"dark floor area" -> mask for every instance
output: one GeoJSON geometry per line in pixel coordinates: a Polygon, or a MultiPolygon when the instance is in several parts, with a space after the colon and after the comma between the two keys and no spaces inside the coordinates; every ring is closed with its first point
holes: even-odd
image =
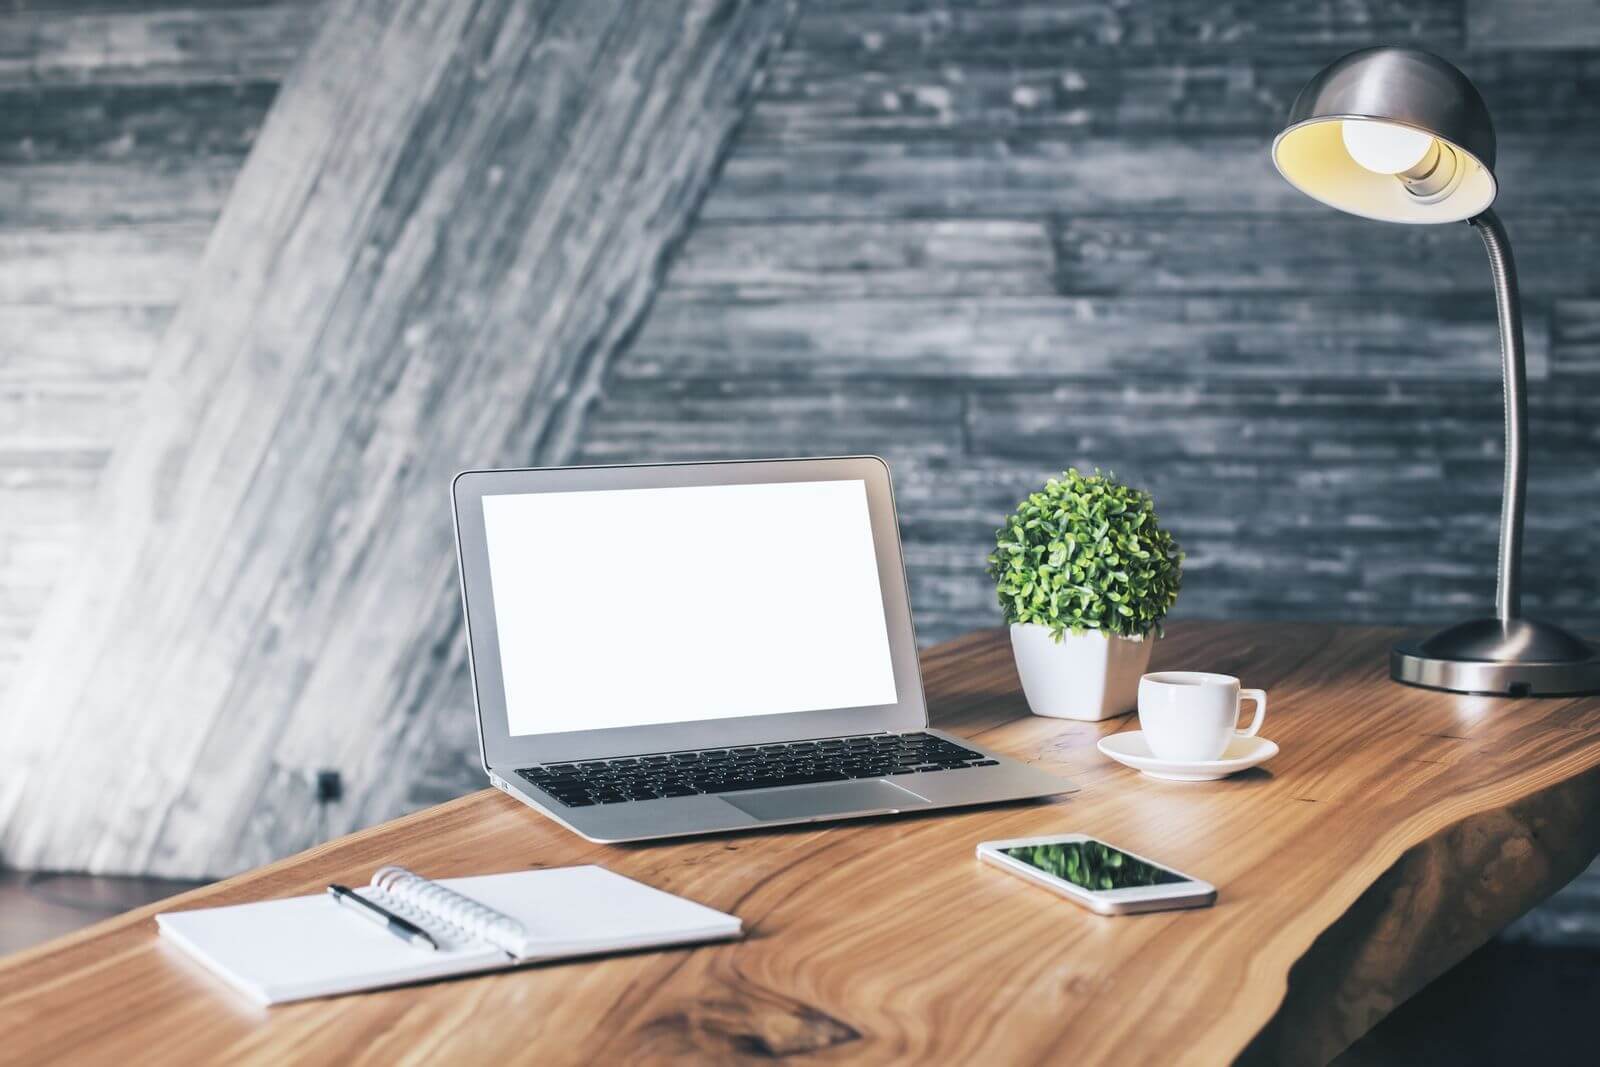
{"type": "Polygon", "coordinates": [[[1600,1040],[1594,1013],[1600,1009],[1600,949],[1492,941],[1401,1006],[1335,1061],[1338,1067],[1435,1067],[1498,1067],[1515,1063],[1524,1067],[1559,1067],[1600,1063],[1600,1040]]]}
{"type": "MultiPolygon", "coordinates": [[[[1496,940],[1484,947],[1405,1004],[1338,1058],[1337,1067],[1434,1067],[1472,1067],[1518,1063],[1536,1067],[1600,1063],[1600,1039],[1596,1038],[1594,1014],[1600,1007],[1600,948],[1561,948],[1496,940]]],[[[179,893],[202,883],[145,878],[118,878],[0,870],[0,957],[108,917],[179,893]]]]}
{"type": "Polygon", "coordinates": [[[0,870],[0,957],[59,936],[100,920],[179,893],[204,883],[148,878],[122,878],[0,870]]]}

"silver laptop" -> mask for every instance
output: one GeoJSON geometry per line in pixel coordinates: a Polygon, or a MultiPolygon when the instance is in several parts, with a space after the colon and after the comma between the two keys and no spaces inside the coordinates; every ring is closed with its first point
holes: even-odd
{"type": "Polygon", "coordinates": [[[492,784],[593,842],[627,841],[1039,797],[1073,791],[1073,784],[928,726],[888,468],[876,457],[465,472],[453,484],[458,552],[483,759],[492,784]]]}

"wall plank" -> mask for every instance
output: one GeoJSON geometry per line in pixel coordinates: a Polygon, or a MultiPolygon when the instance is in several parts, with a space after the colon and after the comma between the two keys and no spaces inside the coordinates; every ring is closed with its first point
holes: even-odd
{"type": "MultiPolygon", "coordinates": [[[[770,86],[753,110],[743,144],[821,141],[979,139],[1046,135],[1060,137],[1274,135],[1308,75],[1344,50],[1329,46],[1273,47],[1230,46],[1209,50],[1138,46],[1041,49],[1028,37],[1004,47],[975,42],[966,52],[925,41],[916,47],[863,54],[797,43],[776,63],[770,86]]],[[[1421,43],[1460,63],[1489,103],[1499,130],[1560,133],[1587,128],[1600,114],[1600,65],[1585,51],[1465,53],[1429,39],[1421,43]]]]}
{"type": "Polygon", "coordinates": [[[1586,0],[1536,0],[1530,3],[1507,4],[1504,0],[1467,0],[1467,37],[1473,47],[1484,49],[1507,48],[1543,49],[1600,48],[1600,20],[1596,19],[1594,5],[1586,0]]]}
{"type": "Polygon", "coordinates": [[[212,224],[208,219],[127,227],[110,227],[87,230],[12,227],[0,229],[0,305],[50,305],[63,308],[128,305],[170,308],[176,304],[186,284],[190,269],[199,259],[212,224]]]}
{"type": "Polygon", "coordinates": [[[1359,47],[1379,38],[1403,43],[1420,39],[1461,43],[1462,15],[1460,0],[1347,0],[1335,6],[1315,0],[1285,0],[1268,3],[1217,3],[1206,0],[1147,0],[1137,3],[1108,4],[1091,0],[978,4],[908,0],[825,0],[807,5],[792,34],[792,47],[834,52],[869,61],[878,54],[917,51],[938,58],[945,49],[965,54],[981,48],[1007,52],[1028,49],[1045,51],[1088,46],[1117,47],[1159,45],[1181,50],[1316,44],[1331,48],[1359,47]]]}
{"type": "MultiPolygon", "coordinates": [[[[718,220],[944,217],[1027,218],[1053,214],[1128,212],[1207,215],[1249,213],[1310,216],[1327,212],[1282,181],[1273,170],[1266,141],[1260,137],[1172,138],[1026,138],[1015,139],[897,140],[754,145],[733,154],[704,210],[704,218],[718,220]]],[[[1580,130],[1563,134],[1503,136],[1497,173],[1503,190],[1498,204],[1511,220],[1559,204],[1568,215],[1600,215],[1590,178],[1600,158],[1600,142],[1580,130]]]]}
{"type": "Polygon", "coordinates": [[[0,381],[55,384],[97,382],[121,385],[142,375],[150,364],[153,351],[172,314],[168,307],[156,305],[119,305],[76,307],[68,305],[26,303],[0,306],[0,337],[4,337],[4,359],[0,361],[0,381]]]}
{"type": "MultiPolygon", "coordinates": [[[[1465,225],[1396,227],[1328,212],[1288,217],[1115,214],[1061,216],[1054,226],[1057,289],[1064,294],[1203,293],[1227,292],[1300,294],[1308,291],[1453,294],[1488,293],[1490,282],[1478,235],[1465,225]]],[[[1577,217],[1549,212],[1519,214],[1508,223],[1526,303],[1537,309],[1548,308],[1551,297],[1600,291],[1600,216],[1577,217]]]]}
{"type": "Polygon", "coordinates": [[[741,450],[751,448],[752,429],[759,426],[761,455],[772,457],[820,454],[876,453],[891,461],[935,462],[963,453],[965,399],[939,384],[865,380],[844,391],[827,382],[800,382],[732,376],[726,381],[708,381],[676,377],[662,380],[621,383],[612,388],[586,428],[576,459],[586,463],[644,462],[659,458],[694,459],[741,458],[741,450]]]}
{"type": "Polygon", "coordinates": [[[173,0],[159,6],[138,4],[125,7],[88,2],[0,11],[0,90],[45,84],[116,85],[281,81],[321,19],[322,0],[279,0],[258,4],[173,0]]]}
{"type": "Polygon", "coordinates": [[[1600,372],[1600,299],[1591,298],[1600,288],[1590,288],[1591,299],[1556,301],[1553,316],[1553,348],[1552,363],[1553,373],[1561,380],[1573,380],[1573,386],[1586,389],[1600,372]]]}
{"type": "Polygon", "coordinates": [[[997,220],[885,221],[879,222],[708,224],[697,225],[672,263],[671,286],[674,296],[708,300],[753,300],[790,298],[965,295],[974,292],[1037,297],[1051,293],[1052,246],[1047,227],[1040,223],[997,220]]]}
{"type": "Polygon", "coordinates": [[[110,161],[91,166],[63,163],[29,163],[0,167],[0,229],[60,228],[210,222],[219,212],[241,163],[237,156],[203,156],[154,164],[110,161]]]}
{"type": "Polygon", "coordinates": [[[0,91],[0,164],[29,163],[162,162],[186,156],[244,157],[276,90],[277,82],[252,82],[241,84],[165,86],[101,86],[0,91]]]}
{"type": "MultiPolygon", "coordinates": [[[[1211,297],[848,299],[725,303],[680,299],[674,293],[659,300],[617,373],[626,377],[719,377],[725,374],[843,378],[887,375],[922,378],[1151,375],[1193,363],[1212,376],[1329,379],[1356,377],[1500,379],[1498,337],[1493,307],[1410,293],[1346,298],[1242,294],[1211,297]],[[1425,334],[1416,330],[1419,319],[1430,323],[1425,334]]],[[[1536,317],[1527,322],[1529,376],[1537,381],[1550,371],[1546,325],[1536,317]]]]}
{"type": "MultiPolygon", "coordinates": [[[[719,301],[895,296],[1044,296],[1052,291],[1070,296],[1149,293],[1291,293],[1369,291],[1388,293],[1458,293],[1489,288],[1480,242],[1467,226],[1394,227],[1323,211],[1288,218],[1127,213],[1056,216],[1047,223],[1006,219],[853,219],[776,222],[701,222],[673,261],[669,284],[675,297],[719,301]]],[[[1600,289],[1600,216],[1520,214],[1511,228],[1526,301],[1541,308],[1556,294],[1579,294],[1600,289]]]]}
{"type": "MultiPolygon", "coordinates": [[[[1229,380],[1210,375],[1176,375],[1160,380],[1068,382],[1043,387],[1037,381],[984,389],[971,394],[968,410],[969,445],[975,454],[1043,460],[1064,453],[1083,457],[1124,452],[1144,463],[1208,456],[1246,458],[1256,462],[1355,460],[1378,465],[1426,456],[1432,462],[1497,463],[1497,441],[1483,432],[1501,414],[1499,391],[1468,380],[1412,381],[1398,379],[1229,380]],[[1391,425],[1425,427],[1425,444],[1386,432],[1391,425]]],[[[1584,405],[1551,390],[1542,390],[1530,405],[1543,449],[1551,456],[1600,449],[1600,428],[1584,405]]],[[[1315,510],[1317,502],[1305,501],[1302,514],[1315,510]]]]}

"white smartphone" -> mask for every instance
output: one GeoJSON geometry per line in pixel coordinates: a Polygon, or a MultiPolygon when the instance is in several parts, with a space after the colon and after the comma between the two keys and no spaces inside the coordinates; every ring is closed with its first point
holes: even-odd
{"type": "Polygon", "coordinates": [[[1111,915],[1211,906],[1217,898],[1216,887],[1085,834],[1062,834],[1046,836],[986,842],[977,845],[978,858],[1044,887],[1097,913],[1111,915]]]}

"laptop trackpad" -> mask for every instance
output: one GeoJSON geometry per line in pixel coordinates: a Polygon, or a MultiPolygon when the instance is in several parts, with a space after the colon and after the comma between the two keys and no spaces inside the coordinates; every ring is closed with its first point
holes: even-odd
{"type": "Polygon", "coordinates": [[[882,780],[859,780],[829,784],[747,792],[734,795],[722,794],[721,799],[760,820],[790,819],[874,812],[889,812],[924,806],[930,803],[917,794],[882,780]]]}

